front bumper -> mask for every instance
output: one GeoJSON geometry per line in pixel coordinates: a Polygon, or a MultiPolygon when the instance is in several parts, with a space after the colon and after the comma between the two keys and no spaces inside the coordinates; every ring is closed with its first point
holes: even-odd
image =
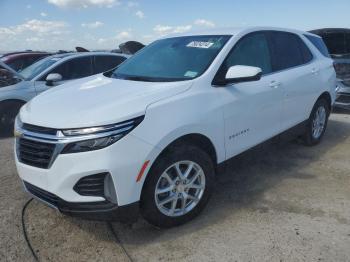
{"type": "MultiPolygon", "coordinates": [[[[40,168],[21,162],[16,149],[18,145],[19,137],[16,138],[15,153],[15,161],[18,173],[22,181],[26,182],[57,197],[60,200],[54,206],[64,213],[82,213],[69,207],[75,207],[75,203],[90,205],[93,203],[103,204],[109,198],[102,195],[87,195],[81,194],[74,188],[81,179],[90,176],[103,173],[108,173],[111,178],[107,184],[109,189],[113,188],[115,192],[116,197],[109,201],[115,206],[110,205],[104,206],[102,210],[93,207],[92,209],[104,214],[111,213],[118,207],[118,210],[138,202],[140,200],[143,184],[149,168],[160,152],[159,149],[132,135],[128,134],[117,142],[103,149],[87,152],[67,154],[58,154],[52,164],[47,168],[40,168]],[[143,165],[146,161],[150,161],[141,180],[137,180],[138,175],[143,165]]],[[[111,218],[116,218],[113,214],[111,218]]]]}
{"type": "Polygon", "coordinates": [[[90,202],[68,202],[49,192],[35,186],[23,180],[24,189],[35,198],[49,206],[60,211],[63,214],[81,218],[94,220],[115,221],[119,221],[123,223],[131,223],[136,222],[139,214],[139,202],[132,203],[121,207],[116,204],[112,203],[108,201],[90,202]]]}

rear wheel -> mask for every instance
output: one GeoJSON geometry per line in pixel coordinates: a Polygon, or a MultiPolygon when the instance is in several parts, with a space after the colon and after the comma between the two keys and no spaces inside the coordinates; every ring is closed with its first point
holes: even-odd
{"type": "Polygon", "coordinates": [[[210,197],[212,191],[214,178],[214,169],[212,161],[206,153],[197,147],[188,145],[184,145],[173,148],[159,158],[154,164],[149,174],[145,183],[141,198],[141,212],[144,218],[150,223],[159,227],[170,227],[180,225],[192,219],[200,213],[207,203],[210,197]]]}
{"type": "Polygon", "coordinates": [[[322,139],[326,129],[330,112],[330,109],[326,100],[321,98],[316,103],[309,118],[305,132],[304,137],[305,144],[310,146],[318,144],[322,139]]]}
{"type": "Polygon", "coordinates": [[[13,134],[14,122],[17,115],[21,107],[24,103],[20,102],[14,102],[10,101],[12,102],[3,102],[0,106],[0,137],[12,136],[13,134]]]}

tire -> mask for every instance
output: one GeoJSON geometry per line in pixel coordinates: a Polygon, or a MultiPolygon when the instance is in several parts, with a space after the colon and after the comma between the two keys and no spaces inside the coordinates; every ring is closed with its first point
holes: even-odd
{"type": "Polygon", "coordinates": [[[213,190],[214,182],[214,165],[209,155],[197,147],[190,145],[179,145],[181,146],[172,147],[159,157],[153,165],[147,177],[142,191],[140,207],[142,216],[151,224],[157,227],[166,228],[177,226],[185,223],[196,217],[204,208],[209,200],[213,190]],[[179,169],[183,175],[192,167],[186,179],[183,176],[181,181],[176,170],[176,164],[178,164],[179,169]],[[156,194],[156,189],[163,190],[162,188],[166,188],[167,192],[156,194]],[[161,206],[161,203],[172,197],[175,199],[161,206]],[[165,171],[167,171],[168,177],[166,178],[165,171]],[[173,187],[172,191],[167,189],[173,187]],[[198,199],[194,201],[193,197],[198,199]],[[175,209],[171,208],[175,205],[175,209]],[[170,181],[174,182],[171,185],[170,181]],[[193,186],[197,188],[190,188],[193,186]]]}
{"type": "Polygon", "coordinates": [[[18,102],[14,102],[10,101],[12,102],[3,102],[0,106],[0,137],[6,137],[13,136],[14,122],[17,115],[20,109],[24,103],[18,102]]]}
{"type": "Polygon", "coordinates": [[[325,99],[321,98],[315,104],[312,111],[306,126],[305,132],[303,136],[304,143],[308,146],[313,146],[319,144],[322,139],[326,130],[330,113],[330,109],[328,103],[325,99]],[[323,122],[319,126],[317,125],[318,121],[323,122]],[[317,130],[317,126],[320,128],[318,132],[317,130]],[[319,118],[317,117],[320,116],[323,115],[323,117],[319,118]]]}

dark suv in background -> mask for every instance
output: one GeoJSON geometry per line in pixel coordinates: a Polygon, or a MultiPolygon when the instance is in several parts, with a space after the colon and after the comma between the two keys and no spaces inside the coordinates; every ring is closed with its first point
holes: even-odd
{"type": "Polygon", "coordinates": [[[336,28],[328,28],[324,29],[309,31],[322,37],[329,51],[330,55],[334,61],[338,80],[339,80],[338,86],[339,86],[338,97],[336,101],[336,106],[345,108],[350,109],[350,29],[336,28]]]}

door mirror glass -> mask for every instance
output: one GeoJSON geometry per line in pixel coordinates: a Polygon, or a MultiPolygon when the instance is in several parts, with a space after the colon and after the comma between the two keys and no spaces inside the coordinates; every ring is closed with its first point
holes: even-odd
{"type": "Polygon", "coordinates": [[[46,78],[46,85],[51,86],[53,86],[55,82],[61,81],[62,80],[62,76],[60,74],[56,73],[50,73],[46,78]]]}
{"type": "Polygon", "coordinates": [[[237,83],[242,82],[257,81],[261,79],[262,73],[262,69],[258,67],[248,66],[238,65],[234,65],[236,66],[231,66],[228,70],[225,77],[226,83],[237,83]]]}

